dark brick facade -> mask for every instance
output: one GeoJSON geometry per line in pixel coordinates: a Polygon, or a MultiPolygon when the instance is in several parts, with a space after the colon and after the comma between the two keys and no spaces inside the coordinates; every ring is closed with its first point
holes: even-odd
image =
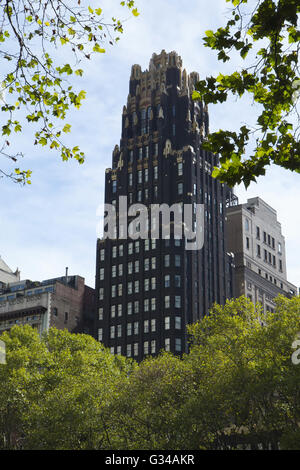
{"type": "Polygon", "coordinates": [[[225,208],[232,196],[232,191],[212,177],[212,168],[219,163],[217,157],[203,150],[201,145],[208,132],[209,121],[206,107],[193,101],[191,97],[198,76],[195,72],[189,75],[182,69],[181,59],[175,52],[167,54],[163,51],[159,56],[153,55],[148,71],[142,72],[140,67],[136,65],[132,68],[127,106],[123,109],[121,142],[113,151],[112,169],[106,169],[105,190],[105,202],[115,205],[118,214],[119,208],[119,196],[128,196],[128,204],[141,203],[149,208],[151,204],[204,204],[204,248],[194,251],[185,250],[185,240],[145,240],[119,239],[102,239],[97,241],[96,294],[97,316],[94,335],[115,353],[131,356],[140,360],[148,354],[155,354],[164,349],[180,354],[189,350],[186,326],[207,314],[213,302],[224,304],[227,298],[232,296],[232,259],[227,255],[225,247],[225,208]]]}

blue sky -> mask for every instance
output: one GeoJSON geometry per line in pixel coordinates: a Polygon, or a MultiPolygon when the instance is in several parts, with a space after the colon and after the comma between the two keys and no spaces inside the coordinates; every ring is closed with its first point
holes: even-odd
{"type": "MultiPolygon", "coordinates": [[[[141,15],[137,18],[131,17],[124,9],[118,10],[118,0],[104,0],[98,3],[108,19],[119,10],[123,18],[129,18],[124,24],[124,34],[117,46],[107,48],[107,52],[81,64],[85,71],[83,78],[77,80],[78,87],[86,90],[87,97],[81,109],[70,114],[67,120],[72,126],[71,142],[80,145],[86,155],[86,162],[80,166],[76,161],[62,162],[56,154],[32,145],[33,138],[29,127],[15,142],[15,148],[21,148],[26,156],[19,166],[33,170],[32,186],[21,187],[1,179],[0,242],[0,255],[12,269],[19,267],[23,279],[39,280],[63,275],[67,265],[71,274],[81,274],[89,285],[94,286],[97,219],[97,208],[103,201],[105,168],[110,167],[113,148],[120,140],[122,107],[127,101],[129,77],[132,64],[139,63],[143,69],[147,68],[153,52],[176,50],[182,57],[184,66],[188,72],[196,71],[203,77],[223,71],[229,72],[239,65],[238,57],[224,67],[211,51],[203,46],[202,39],[205,31],[224,24],[228,4],[223,0],[208,2],[197,0],[141,0],[137,2],[141,15]]],[[[276,210],[286,241],[288,280],[300,286],[300,253],[298,247],[300,217],[297,203],[300,199],[299,176],[278,168],[271,168],[266,175],[248,188],[239,187],[234,190],[243,203],[248,197],[259,196],[276,210]]],[[[223,127],[234,129],[242,122],[253,122],[254,110],[250,101],[238,102],[233,100],[225,104],[210,107],[210,130],[216,130],[223,127]]]]}

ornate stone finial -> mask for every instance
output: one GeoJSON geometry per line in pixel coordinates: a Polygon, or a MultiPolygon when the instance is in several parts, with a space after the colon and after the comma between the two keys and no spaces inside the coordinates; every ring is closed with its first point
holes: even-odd
{"type": "Polygon", "coordinates": [[[159,113],[158,114],[158,118],[164,119],[164,115],[162,106],[160,106],[159,113]]]}
{"type": "Polygon", "coordinates": [[[198,123],[195,117],[194,115],[194,117],[192,127],[193,131],[195,132],[199,131],[198,123]]]}
{"type": "Polygon", "coordinates": [[[122,169],[123,165],[124,165],[123,156],[123,152],[121,152],[120,155],[117,166],[118,169],[122,169]]]}
{"type": "Polygon", "coordinates": [[[123,115],[126,115],[127,113],[127,109],[125,105],[123,107],[123,115]]]}
{"type": "Polygon", "coordinates": [[[163,153],[165,157],[171,153],[172,149],[171,141],[168,139],[167,138],[165,145],[165,147],[163,153]]]}
{"type": "Polygon", "coordinates": [[[140,87],[138,84],[136,87],[136,96],[140,94],[140,87]]]}
{"type": "Polygon", "coordinates": [[[186,121],[190,121],[191,123],[191,114],[190,109],[188,109],[187,118],[186,116],[186,121]]]}
{"type": "Polygon", "coordinates": [[[115,145],[113,153],[113,155],[116,155],[119,151],[120,150],[118,145],[115,145]]]}
{"type": "Polygon", "coordinates": [[[163,81],[162,80],[160,87],[161,94],[162,93],[167,93],[166,88],[165,82],[163,81]]]}
{"type": "Polygon", "coordinates": [[[137,64],[134,64],[131,69],[131,79],[139,79],[141,75],[141,66],[137,64]]]}

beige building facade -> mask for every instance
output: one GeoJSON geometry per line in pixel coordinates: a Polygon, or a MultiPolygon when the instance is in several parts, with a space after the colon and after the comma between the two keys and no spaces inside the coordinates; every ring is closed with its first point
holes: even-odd
{"type": "Polygon", "coordinates": [[[275,210],[259,197],[247,199],[247,203],[233,206],[227,208],[226,216],[227,250],[234,254],[235,274],[235,297],[245,295],[254,302],[260,302],[265,310],[274,310],[274,298],[280,294],[290,297],[297,295],[297,287],[290,283],[287,279],[285,239],[282,233],[281,225],[277,219],[277,214],[275,210]]]}

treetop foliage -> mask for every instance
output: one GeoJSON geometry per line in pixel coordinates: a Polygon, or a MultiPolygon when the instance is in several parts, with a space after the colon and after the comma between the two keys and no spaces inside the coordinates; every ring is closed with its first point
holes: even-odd
{"type": "Polygon", "coordinates": [[[225,27],[220,27],[215,32],[208,30],[204,39],[205,46],[218,52],[218,61],[229,62],[234,51],[238,52],[242,61],[242,67],[228,75],[220,74],[216,77],[212,76],[198,82],[193,96],[195,100],[202,99],[206,104],[226,102],[230,94],[240,98],[247,94],[252,97],[253,103],[257,104],[258,113],[255,127],[241,125],[239,132],[221,130],[211,133],[203,147],[220,155],[221,168],[215,168],[213,175],[231,186],[243,182],[246,187],[259,176],[265,174],[266,167],[272,163],[293,171],[300,172],[300,145],[299,141],[300,121],[297,105],[300,92],[299,65],[299,42],[300,38],[299,21],[300,4],[298,0],[257,0],[253,3],[246,0],[225,0],[233,5],[232,14],[225,27]],[[251,150],[251,136],[256,136],[253,150],[251,150]]]}
{"type": "Polygon", "coordinates": [[[165,352],[156,357],[149,357],[139,364],[120,356],[114,356],[97,341],[86,335],[77,335],[51,328],[42,338],[29,326],[16,326],[1,335],[7,350],[7,365],[0,365],[0,449],[133,449],[166,450],[211,449],[265,448],[299,449],[300,395],[299,381],[300,377],[300,297],[289,299],[281,296],[276,299],[276,311],[263,313],[259,304],[255,305],[244,297],[228,301],[224,306],[214,305],[209,314],[189,328],[191,343],[190,352],[181,358],[165,352]],[[291,359],[293,354],[298,358],[296,362],[291,359]]]}
{"type": "MultiPolygon", "coordinates": [[[[115,44],[123,32],[123,25],[120,19],[113,17],[109,23],[105,21],[104,13],[100,7],[87,6],[80,0],[47,0],[42,2],[38,0],[0,0],[0,60],[3,65],[3,70],[8,70],[3,78],[0,96],[1,111],[7,114],[7,119],[2,128],[3,141],[0,145],[0,156],[17,162],[22,153],[13,154],[9,153],[10,140],[13,134],[23,131],[23,121],[37,125],[38,129],[34,134],[34,144],[44,146],[59,152],[63,160],[73,158],[82,164],[84,160],[84,153],[77,145],[70,147],[64,143],[63,135],[71,131],[71,125],[67,123],[60,125],[60,121],[65,119],[71,107],[79,108],[86,95],[85,90],[74,91],[69,81],[72,75],[80,76],[84,75],[84,69],[79,66],[82,59],[91,59],[94,54],[105,53],[105,43],[115,44]],[[73,55],[75,66],[68,63],[61,63],[61,58],[57,52],[60,47],[67,48],[73,55]]],[[[16,182],[30,183],[31,171],[17,168],[10,175],[1,170],[2,176],[9,176],[16,182]]],[[[139,14],[133,0],[120,1],[119,3],[130,10],[135,17],[139,14]]]]}

